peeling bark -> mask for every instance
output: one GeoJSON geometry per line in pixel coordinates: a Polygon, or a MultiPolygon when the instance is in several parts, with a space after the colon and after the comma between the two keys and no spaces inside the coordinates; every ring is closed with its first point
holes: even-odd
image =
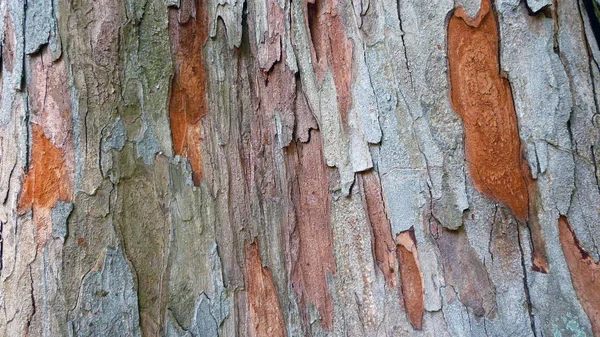
{"type": "Polygon", "coordinates": [[[0,78],[0,336],[9,336],[508,336],[590,336],[599,332],[598,261],[600,257],[600,156],[598,6],[595,1],[418,0],[122,0],[0,0],[1,73],[0,78]]]}
{"type": "Polygon", "coordinates": [[[406,311],[410,321],[415,330],[422,330],[424,308],[423,295],[422,273],[419,267],[419,262],[415,243],[414,234],[410,231],[399,233],[396,239],[397,245],[397,251],[400,268],[401,289],[406,311]]]}
{"type": "MultiPolygon", "coordinates": [[[[371,171],[361,175],[362,188],[366,204],[369,221],[372,226],[374,254],[379,268],[385,277],[387,286],[391,289],[395,288],[396,282],[396,258],[395,254],[396,250],[395,244],[391,232],[390,223],[386,211],[381,189],[381,183],[376,173],[371,171]]],[[[412,247],[406,248],[411,249],[412,247]]]]}

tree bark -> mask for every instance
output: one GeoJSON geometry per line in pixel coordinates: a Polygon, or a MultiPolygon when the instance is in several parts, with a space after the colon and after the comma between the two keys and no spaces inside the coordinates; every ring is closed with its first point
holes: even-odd
{"type": "Polygon", "coordinates": [[[0,336],[469,336],[600,336],[600,105],[600,4],[594,0],[251,0],[0,0],[1,74],[0,139],[0,336]]]}

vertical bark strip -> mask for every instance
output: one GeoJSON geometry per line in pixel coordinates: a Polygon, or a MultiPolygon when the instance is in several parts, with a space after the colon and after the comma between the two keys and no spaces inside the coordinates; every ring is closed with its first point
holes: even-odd
{"type": "Polygon", "coordinates": [[[566,217],[562,216],[558,220],[559,236],[562,248],[571,276],[572,281],[581,305],[588,316],[594,332],[594,336],[600,336],[600,263],[594,260],[581,246],[566,217]]]}
{"type": "Polygon", "coordinates": [[[200,148],[201,135],[200,130],[201,119],[207,114],[208,108],[206,92],[206,74],[203,56],[203,48],[209,33],[207,10],[205,1],[201,1],[197,9],[196,0],[184,2],[193,8],[169,9],[169,32],[175,61],[169,105],[169,113],[174,153],[189,158],[194,184],[198,187],[203,175],[202,158],[200,148]]]}
{"type": "Polygon", "coordinates": [[[403,296],[405,308],[410,321],[414,329],[421,330],[423,325],[424,299],[422,275],[419,265],[414,235],[413,231],[406,231],[399,234],[396,239],[397,245],[397,252],[400,268],[401,290],[403,296]]]}
{"type": "Polygon", "coordinates": [[[271,337],[284,337],[287,335],[283,318],[276,290],[272,278],[271,273],[267,267],[263,267],[258,244],[256,241],[252,243],[246,243],[245,252],[245,264],[247,283],[249,314],[251,322],[250,330],[251,336],[256,337],[268,336],[271,337]]]}
{"type": "Polygon", "coordinates": [[[317,131],[312,131],[310,141],[306,144],[298,142],[290,146],[289,160],[296,163],[296,175],[297,183],[293,198],[294,205],[296,209],[296,223],[299,239],[299,245],[297,255],[297,261],[294,266],[292,278],[294,288],[301,298],[301,302],[306,304],[311,303],[316,307],[321,316],[322,324],[325,329],[331,329],[333,322],[333,304],[327,281],[327,275],[335,272],[335,261],[333,253],[333,234],[331,226],[329,179],[327,168],[323,160],[321,138],[317,131]]]}
{"type": "Polygon", "coordinates": [[[520,220],[524,221],[528,219],[529,203],[527,179],[531,179],[527,164],[523,163],[521,146],[515,110],[510,85],[507,79],[502,77],[498,57],[499,46],[497,21],[489,0],[484,0],[476,17],[470,18],[462,7],[457,8],[450,19],[448,29],[448,55],[452,102],[456,113],[463,119],[465,138],[465,153],[470,173],[477,189],[486,195],[507,205],[520,220]]]}
{"type": "Polygon", "coordinates": [[[396,285],[396,247],[391,232],[390,222],[386,214],[385,206],[381,189],[381,185],[377,172],[370,171],[360,175],[362,184],[361,186],[365,201],[369,221],[372,228],[374,252],[376,261],[379,268],[385,277],[388,288],[393,289],[396,285]]]}

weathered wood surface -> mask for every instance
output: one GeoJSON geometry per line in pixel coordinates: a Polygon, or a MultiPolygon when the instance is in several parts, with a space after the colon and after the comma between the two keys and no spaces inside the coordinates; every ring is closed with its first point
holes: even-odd
{"type": "Polygon", "coordinates": [[[583,336],[600,335],[600,129],[599,4],[593,0],[289,0],[0,0],[1,77],[0,138],[0,336],[583,336]]]}

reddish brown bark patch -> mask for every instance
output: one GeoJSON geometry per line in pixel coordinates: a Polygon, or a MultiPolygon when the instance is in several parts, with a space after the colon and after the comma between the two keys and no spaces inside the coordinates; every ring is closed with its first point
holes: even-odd
{"type": "Polygon", "coordinates": [[[294,142],[287,148],[288,154],[288,166],[293,175],[292,199],[294,204],[296,229],[290,234],[295,237],[292,249],[292,278],[293,286],[302,303],[310,302],[317,308],[321,316],[321,323],[325,329],[330,330],[333,323],[333,305],[327,282],[327,273],[334,273],[336,269],[333,251],[333,235],[331,224],[329,181],[329,175],[322,154],[322,140],[318,131],[312,130],[309,143],[294,142]]]}
{"type": "Polygon", "coordinates": [[[559,236],[563,251],[571,276],[574,287],[580,302],[584,310],[588,316],[595,336],[600,336],[600,263],[593,260],[591,256],[582,248],[577,238],[566,217],[561,216],[558,223],[559,227],[559,236]]]}
{"type": "Polygon", "coordinates": [[[387,216],[383,197],[379,177],[375,171],[370,171],[359,175],[361,182],[362,191],[366,205],[367,212],[373,235],[373,248],[377,265],[384,275],[388,288],[393,289],[396,285],[396,248],[391,231],[390,222],[387,216]]]}
{"type": "Polygon", "coordinates": [[[537,206],[533,197],[537,192],[532,189],[535,185],[531,182],[529,191],[531,200],[530,204],[532,207],[528,223],[529,228],[531,235],[531,239],[533,247],[532,258],[532,270],[547,274],[551,272],[547,261],[547,254],[541,226],[535,209],[537,206]]]}
{"type": "Polygon", "coordinates": [[[397,245],[397,254],[400,267],[401,290],[405,308],[408,317],[414,329],[418,330],[422,330],[422,325],[424,309],[424,292],[421,272],[419,266],[418,258],[414,235],[413,231],[406,231],[399,234],[396,239],[397,245]]]}
{"type": "MultiPolygon", "coordinates": [[[[307,24],[311,39],[311,51],[313,67],[320,83],[328,67],[331,69],[336,89],[339,110],[341,115],[344,126],[347,126],[347,116],[352,104],[352,96],[351,91],[352,87],[353,65],[353,42],[348,39],[346,35],[344,25],[341,17],[337,9],[338,2],[330,0],[308,0],[306,4],[307,24]]],[[[342,1],[340,6],[345,5],[342,1]]]]}
{"type": "MultiPolygon", "coordinates": [[[[207,113],[208,108],[206,93],[206,74],[203,57],[203,47],[208,37],[208,18],[204,0],[195,17],[188,17],[196,12],[191,9],[182,14],[176,9],[170,9],[169,18],[169,30],[174,56],[174,75],[172,81],[169,111],[173,146],[175,154],[187,157],[191,164],[194,184],[198,187],[203,175],[202,159],[200,145],[201,138],[200,127],[200,121],[207,113]],[[184,17],[181,23],[180,16],[184,17]]],[[[189,2],[192,6],[195,2],[189,2]]]]}
{"type": "Polygon", "coordinates": [[[261,337],[264,336],[272,337],[281,336],[286,336],[286,331],[283,317],[274,283],[270,272],[268,268],[262,266],[258,243],[256,241],[252,243],[246,243],[245,252],[245,263],[247,283],[249,314],[251,323],[250,328],[251,336],[261,337]]]}
{"type": "Polygon", "coordinates": [[[280,6],[278,0],[267,0],[268,12],[268,35],[264,37],[265,41],[260,44],[258,53],[259,65],[261,69],[266,72],[270,71],[271,67],[282,59],[282,38],[285,33],[285,15],[283,10],[280,6]]]}
{"type": "Polygon", "coordinates": [[[528,219],[529,199],[526,179],[530,179],[530,173],[527,165],[522,158],[521,147],[515,110],[509,82],[501,76],[498,58],[498,28],[495,14],[491,8],[490,0],[483,0],[480,11],[475,18],[469,18],[462,7],[458,8],[450,20],[448,28],[448,53],[452,104],[464,123],[465,135],[465,153],[470,173],[476,188],[487,196],[505,203],[520,220],[524,221],[528,219]]]}

